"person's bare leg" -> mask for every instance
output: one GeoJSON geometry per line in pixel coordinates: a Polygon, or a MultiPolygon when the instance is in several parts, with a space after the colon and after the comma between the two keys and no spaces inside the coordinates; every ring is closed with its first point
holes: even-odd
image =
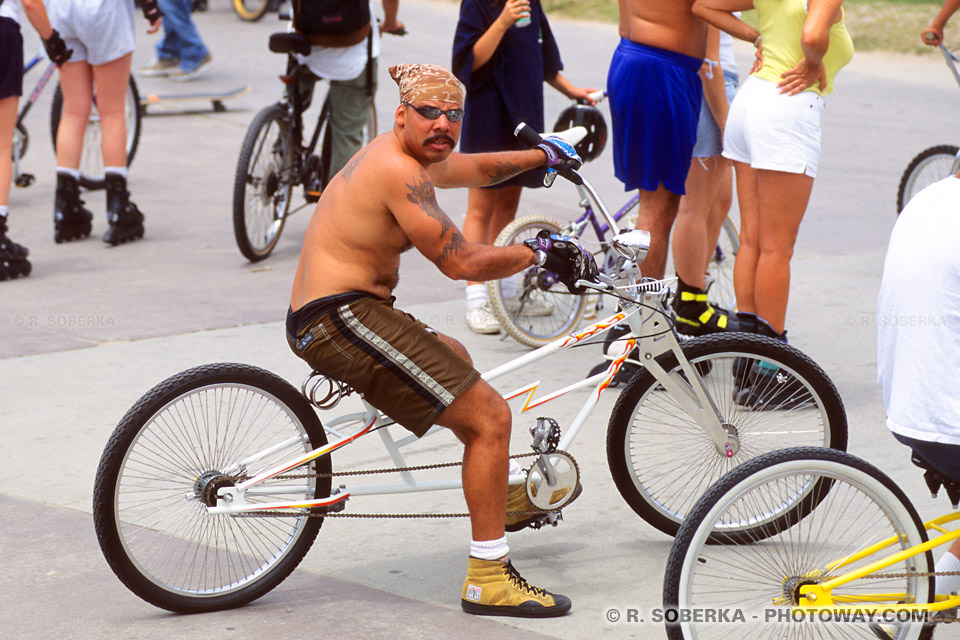
{"type": "Polygon", "coordinates": [[[778,333],[783,333],[790,286],[790,263],[800,224],[803,218],[813,186],[813,178],[802,174],[760,170],[758,174],[759,216],[760,227],[759,232],[760,253],[757,262],[754,289],[757,315],[768,323],[778,333]]]}
{"type": "Polygon", "coordinates": [[[79,169],[82,152],[83,138],[89,119],[93,96],[93,75],[92,68],[86,61],[66,62],[59,70],[60,82],[63,98],[63,107],[57,135],[56,148],[57,166],[72,169],[79,169]]]}
{"type": "Polygon", "coordinates": [[[639,211],[636,228],[648,231],[651,236],[651,244],[646,257],[641,266],[642,276],[660,279],[664,277],[666,265],[671,228],[676,217],[681,195],[670,192],[661,183],[656,191],[639,190],[639,211]]]}
{"type": "Polygon", "coordinates": [[[689,286],[699,289],[704,289],[704,278],[706,271],[704,257],[709,254],[707,221],[721,180],[719,156],[702,158],[693,158],[685,186],[686,194],[680,200],[671,240],[671,246],[675,270],[680,279],[689,286]]]}
{"type": "Polygon", "coordinates": [[[13,177],[12,156],[13,133],[15,129],[18,111],[19,96],[11,96],[0,100],[0,206],[7,206],[9,202],[9,196],[13,177]]]}
{"type": "Polygon", "coordinates": [[[737,308],[739,312],[757,313],[754,288],[757,264],[760,253],[759,236],[759,211],[757,175],[758,171],[745,163],[735,162],[736,184],[740,214],[740,245],[734,267],[734,287],[737,303],[737,308]]]}
{"type": "Polygon", "coordinates": [[[707,252],[705,256],[704,271],[708,270],[716,248],[724,222],[732,206],[733,192],[733,179],[732,162],[728,159],[718,156],[718,186],[707,219],[707,252]]]}
{"type": "MultiPolygon", "coordinates": [[[[519,203],[522,187],[516,186],[511,186],[498,189],[490,189],[472,188],[468,190],[468,202],[462,231],[466,241],[484,244],[492,244],[505,226],[514,219],[519,203]]],[[[469,281],[468,284],[482,284],[482,282],[469,281]]]]}
{"type": "Polygon", "coordinates": [[[510,186],[495,190],[497,195],[493,213],[491,217],[487,234],[487,240],[486,244],[493,244],[500,233],[508,224],[514,220],[518,209],[522,191],[522,186],[510,186]]]}
{"type": "Polygon", "coordinates": [[[105,64],[93,67],[93,75],[96,88],[96,99],[100,120],[103,161],[105,167],[125,167],[127,163],[126,154],[126,139],[125,96],[129,82],[132,53],[105,64]]]}

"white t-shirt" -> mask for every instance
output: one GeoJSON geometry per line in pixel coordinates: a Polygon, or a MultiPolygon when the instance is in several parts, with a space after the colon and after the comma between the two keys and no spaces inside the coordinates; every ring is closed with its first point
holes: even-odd
{"type": "MultiPolygon", "coordinates": [[[[735,74],[738,74],[737,66],[734,54],[733,37],[724,31],[720,31],[719,44],[719,52],[718,56],[719,62],[723,71],[735,74]]],[[[740,17],[740,12],[734,12],[735,16],[740,17]]]]}
{"type": "MultiPolygon", "coordinates": [[[[313,46],[308,56],[296,55],[299,61],[306,64],[314,74],[325,79],[342,81],[355,79],[363,73],[366,67],[368,39],[364,38],[360,43],[347,47],[329,47],[313,46]]],[[[370,0],[370,14],[373,21],[372,28],[373,37],[371,58],[378,58],[380,51],[380,36],[375,17],[374,1],[370,0]]],[[[290,30],[294,29],[291,22],[290,30]]]]}
{"type": "Polygon", "coordinates": [[[933,184],[916,195],[902,211],[892,232],[885,261],[876,315],[878,334],[878,377],[887,411],[887,426],[895,433],[919,440],[960,445],[960,179],[951,177],[933,184]]]}
{"type": "Polygon", "coordinates": [[[2,4],[0,4],[0,17],[12,19],[19,24],[21,23],[20,16],[20,0],[3,0],[2,4]]]}

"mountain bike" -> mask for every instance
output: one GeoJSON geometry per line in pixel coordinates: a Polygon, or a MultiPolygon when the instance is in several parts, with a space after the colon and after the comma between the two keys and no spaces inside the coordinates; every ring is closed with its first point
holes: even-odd
{"type": "MultiPolygon", "coordinates": [[[[596,305],[603,300],[594,294],[572,295],[558,281],[548,279],[534,268],[510,278],[486,282],[488,295],[493,313],[505,333],[522,344],[532,347],[542,346],[578,327],[586,316],[596,315],[596,305]],[[536,308],[548,312],[526,313],[527,308],[536,308]]],[[[619,230],[621,221],[633,228],[640,195],[635,195],[612,215],[596,190],[585,179],[576,185],[583,214],[566,223],[550,215],[534,214],[518,218],[505,226],[494,242],[494,246],[509,246],[533,237],[543,229],[575,239],[594,252],[601,270],[610,272],[618,259],[610,241],[619,230]],[[588,229],[592,229],[596,241],[586,241],[585,236],[588,229]]],[[[739,247],[739,233],[729,216],[724,219],[719,238],[709,264],[707,277],[711,302],[724,309],[732,309],[736,306],[733,285],[733,266],[739,247]]],[[[604,93],[598,92],[593,97],[597,101],[604,99],[604,93]]]]}
{"type": "MultiPolygon", "coordinates": [[[[956,622],[956,612],[946,612],[960,605],[960,595],[936,594],[931,548],[960,539],[959,484],[942,477],[914,454],[914,462],[927,469],[926,480],[934,495],[944,485],[955,510],[924,524],[900,487],[875,466],[842,451],[799,447],[760,455],[729,473],[703,495],[678,531],[668,560],[664,586],[664,608],[676,611],[723,610],[740,612],[741,621],[736,627],[738,637],[791,639],[810,638],[878,638],[870,623],[887,622],[894,638],[904,640],[931,637],[930,623],[956,622]],[[753,529],[732,539],[721,532],[728,521],[740,521],[744,512],[753,514],[753,529]],[[711,544],[719,538],[734,545],[711,544]],[[928,541],[928,532],[939,534],[928,541]]],[[[734,626],[703,623],[702,619],[666,625],[671,640],[724,637],[734,626]]]]}
{"type": "MultiPolygon", "coordinates": [[[[953,145],[936,145],[923,151],[911,160],[901,178],[898,189],[897,200],[897,209],[898,215],[915,194],[933,183],[960,172],[960,147],[953,145]]],[[[957,67],[960,58],[941,43],[938,48],[943,55],[946,63],[959,87],[960,85],[960,71],[957,67]]]]}
{"type": "MultiPolygon", "coordinates": [[[[150,390],[127,412],[112,435],[98,466],[94,497],[94,522],[103,554],[120,580],[143,600],[172,611],[199,612],[238,606],[263,595],[282,581],[302,560],[327,517],[464,517],[469,514],[355,514],[351,508],[369,495],[399,495],[463,487],[458,462],[417,466],[407,465],[402,450],[443,429],[435,426],[422,438],[389,428],[394,423],[341,382],[314,370],[298,390],[276,375],[250,365],[221,363],[197,367],[173,376],[150,390]],[[395,468],[333,472],[332,454],[377,432],[395,468]],[[394,485],[364,482],[372,474],[396,474],[394,485]]],[[[618,324],[630,327],[605,370],[562,388],[540,392],[541,381],[505,381],[511,388],[502,397],[517,404],[515,424],[531,430],[533,463],[509,481],[526,484],[528,496],[537,509],[531,524],[536,528],[561,521],[561,512],[576,496],[580,470],[571,452],[573,443],[634,347],[646,367],[625,386],[610,415],[605,441],[609,469],[621,495],[639,516],[666,534],[674,535],[702,490],[739,462],[788,444],[846,448],[847,422],[841,398],[827,375],[809,358],[785,343],[751,334],[716,334],[679,343],[664,305],[670,281],[640,279],[638,267],[650,243],[647,231],[621,231],[610,243],[619,256],[612,274],[573,283],[615,299],[621,307],[615,314],[483,373],[485,381],[502,380],[524,368],[590,343],[618,324]],[[590,390],[574,420],[563,428],[541,407],[580,388],[590,390]]],[[[725,532],[734,533],[753,526],[749,520],[726,523],[725,532]]]]}
{"type": "MultiPolygon", "coordinates": [[[[29,146],[29,133],[23,121],[46,86],[57,67],[52,61],[45,69],[22,107],[18,116],[13,137],[13,168],[14,184],[19,187],[29,187],[34,181],[36,176],[22,171],[20,163],[29,146]]],[[[90,118],[84,135],[83,152],[79,168],[81,172],[80,181],[81,185],[89,189],[102,189],[105,185],[100,141],[101,134],[95,99],[90,114],[90,118]]],[[[131,163],[138,147],[141,125],[139,94],[135,80],[131,74],[128,90],[125,96],[124,108],[127,138],[126,148],[127,166],[131,163]]],[[[52,101],[50,119],[51,137],[55,148],[63,102],[62,93],[58,82],[52,101]]],[[[37,53],[25,66],[25,74],[46,58],[37,53]]]]}
{"type": "MultiPolygon", "coordinates": [[[[233,205],[233,227],[239,251],[249,260],[255,262],[268,257],[277,244],[288,216],[317,201],[330,178],[332,135],[329,124],[332,107],[328,96],[324,99],[315,128],[304,143],[303,113],[311,97],[301,93],[300,79],[311,71],[297,60],[296,54],[309,55],[311,45],[301,34],[283,32],[270,35],[270,51],[287,55],[287,72],[281,78],[285,86],[282,100],[263,109],[254,117],[241,146],[234,182],[233,205]],[[304,204],[291,211],[293,188],[303,186],[304,204]]],[[[376,111],[372,109],[367,118],[363,132],[363,145],[377,136],[376,111]]]]}

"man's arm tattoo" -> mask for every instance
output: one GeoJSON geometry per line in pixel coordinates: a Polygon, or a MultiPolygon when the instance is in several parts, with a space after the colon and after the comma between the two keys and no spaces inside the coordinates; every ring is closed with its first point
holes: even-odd
{"type": "Polygon", "coordinates": [[[419,183],[411,184],[406,184],[408,191],[407,197],[410,202],[419,206],[427,215],[441,223],[441,237],[445,235],[449,229],[454,228],[453,224],[443,211],[440,208],[437,202],[433,183],[427,177],[422,168],[419,183]]]}
{"type": "Polygon", "coordinates": [[[455,231],[449,242],[447,244],[443,249],[437,261],[438,266],[442,266],[448,259],[457,255],[465,244],[465,240],[461,234],[455,231]]]}
{"type": "Polygon", "coordinates": [[[519,174],[524,170],[518,165],[508,162],[498,162],[487,175],[490,180],[489,184],[497,184],[513,177],[519,174]]]}

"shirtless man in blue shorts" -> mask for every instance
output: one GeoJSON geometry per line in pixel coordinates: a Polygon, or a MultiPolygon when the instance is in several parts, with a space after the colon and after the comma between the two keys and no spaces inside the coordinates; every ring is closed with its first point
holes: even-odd
{"type": "Polygon", "coordinates": [[[691,13],[692,0],[619,0],[619,31],[622,39],[612,59],[608,75],[608,90],[611,104],[615,174],[624,183],[627,190],[639,188],[640,200],[637,227],[651,232],[650,250],[641,268],[644,276],[659,278],[664,276],[670,233],[678,208],[691,160],[701,102],[702,88],[698,73],[705,55],[706,25],[691,13]]]}

